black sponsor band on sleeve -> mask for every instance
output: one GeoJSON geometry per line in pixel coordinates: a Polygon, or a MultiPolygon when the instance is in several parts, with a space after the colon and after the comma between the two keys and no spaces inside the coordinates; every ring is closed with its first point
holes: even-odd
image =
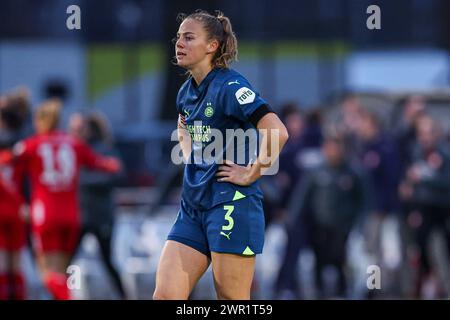
{"type": "Polygon", "coordinates": [[[249,120],[253,125],[255,127],[257,127],[257,124],[261,118],[263,118],[266,114],[271,113],[275,113],[268,104],[264,104],[260,106],[250,115],[249,120]]]}

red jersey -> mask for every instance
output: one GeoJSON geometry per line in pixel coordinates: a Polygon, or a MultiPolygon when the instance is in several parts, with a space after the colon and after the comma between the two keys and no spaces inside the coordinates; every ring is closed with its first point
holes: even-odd
{"type": "Polygon", "coordinates": [[[65,223],[79,223],[78,184],[80,167],[85,166],[92,169],[99,169],[108,170],[104,163],[109,159],[96,154],[82,141],[68,134],[56,131],[45,134],[38,134],[16,144],[13,151],[19,177],[26,175],[30,177],[31,189],[31,205],[32,221],[35,228],[43,225],[65,223]]]}

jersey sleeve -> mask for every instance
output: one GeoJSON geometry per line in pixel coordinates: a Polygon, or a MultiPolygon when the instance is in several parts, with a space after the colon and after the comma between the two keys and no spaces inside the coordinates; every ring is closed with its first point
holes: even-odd
{"type": "Polygon", "coordinates": [[[13,146],[12,150],[14,171],[13,180],[17,187],[21,190],[23,184],[27,173],[29,169],[29,164],[31,160],[32,155],[35,150],[36,146],[36,140],[27,139],[18,142],[13,146]]]}
{"type": "Polygon", "coordinates": [[[36,140],[32,139],[26,139],[16,143],[12,148],[13,162],[15,166],[22,169],[28,166],[28,162],[32,160],[31,159],[36,150],[36,140]]]}
{"type": "Polygon", "coordinates": [[[121,167],[120,161],[116,157],[103,156],[97,153],[89,146],[85,142],[79,141],[77,148],[77,155],[79,159],[81,167],[82,165],[92,170],[98,170],[111,173],[115,173],[119,171],[121,167]]]}
{"type": "Polygon", "coordinates": [[[80,160],[80,164],[90,169],[102,169],[102,165],[104,158],[104,157],[94,152],[91,147],[90,147],[86,144],[80,141],[78,144],[77,149],[78,156],[80,160]]]}
{"type": "Polygon", "coordinates": [[[242,121],[246,122],[250,121],[250,117],[257,109],[263,105],[267,105],[267,103],[245,78],[241,77],[237,79],[230,79],[225,82],[222,88],[222,103],[226,115],[234,117],[242,121]]]}

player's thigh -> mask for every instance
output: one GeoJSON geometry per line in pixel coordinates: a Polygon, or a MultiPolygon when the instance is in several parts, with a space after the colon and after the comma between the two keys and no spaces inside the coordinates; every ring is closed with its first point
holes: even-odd
{"type": "Polygon", "coordinates": [[[1,248],[0,249],[0,274],[5,273],[8,271],[8,252],[5,250],[1,248]]]}
{"type": "Polygon", "coordinates": [[[61,243],[62,245],[57,248],[61,251],[62,259],[61,263],[66,269],[69,265],[71,259],[74,255],[77,247],[79,243],[81,231],[81,227],[80,223],[76,220],[72,221],[69,221],[62,225],[60,235],[61,243]]]}
{"type": "Polygon", "coordinates": [[[245,300],[250,299],[250,292],[254,274],[256,257],[255,255],[249,256],[234,254],[211,252],[214,281],[218,298],[222,299],[245,300]]]}
{"type": "Polygon", "coordinates": [[[206,255],[189,246],[169,239],[164,246],[157,270],[156,279],[156,287],[153,298],[156,299],[187,299],[196,283],[208,268],[210,261],[206,255]]]}
{"type": "Polygon", "coordinates": [[[4,273],[7,272],[8,266],[8,231],[7,226],[2,222],[4,221],[0,220],[0,273],[4,273]]]}
{"type": "Polygon", "coordinates": [[[40,257],[41,261],[41,267],[43,272],[54,272],[61,273],[65,274],[67,270],[66,271],[67,267],[68,256],[65,252],[61,251],[53,251],[49,252],[46,252],[42,253],[40,257]]]}
{"type": "Polygon", "coordinates": [[[25,246],[26,242],[26,227],[22,220],[18,216],[13,222],[11,228],[11,232],[10,251],[10,270],[20,272],[22,263],[21,258],[21,254],[22,250],[25,246]]]}
{"type": "Polygon", "coordinates": [[[10,265],[11,271],[16,272],[21,272],[22,270],[22,263],[21,252],[19,249],[18,251],[14,251],[10,252],[11,262],[10,260],[10,265]]]}
{"type": "Polygon", "coordinates": [[[61,229],[59,225],[53,224],[48,224],[39,229],[35,229],[33,233],[34,247],[35,247],[38,264],[40,271],[44,273],[49,272],[66,273],[67,263],[70,254],[66,251],[66,244],[65,242],[66,238],[64,234],[65,230],[61,229]]]}

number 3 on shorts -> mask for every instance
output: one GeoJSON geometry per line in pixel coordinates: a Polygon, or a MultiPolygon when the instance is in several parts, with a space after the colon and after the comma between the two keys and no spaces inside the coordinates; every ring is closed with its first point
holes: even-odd
{"type": "Polygon", "coordinates": [[[234,221],[232,217],[231,218],[231,214],[234,210],[234,205],[225,205],[223,209],[227,211],[224,218],[227,222],[228,220],[228,225],[222,226],[222,230],[227,231],[231,230],[232,229],[234,225],[234,221]]]}

